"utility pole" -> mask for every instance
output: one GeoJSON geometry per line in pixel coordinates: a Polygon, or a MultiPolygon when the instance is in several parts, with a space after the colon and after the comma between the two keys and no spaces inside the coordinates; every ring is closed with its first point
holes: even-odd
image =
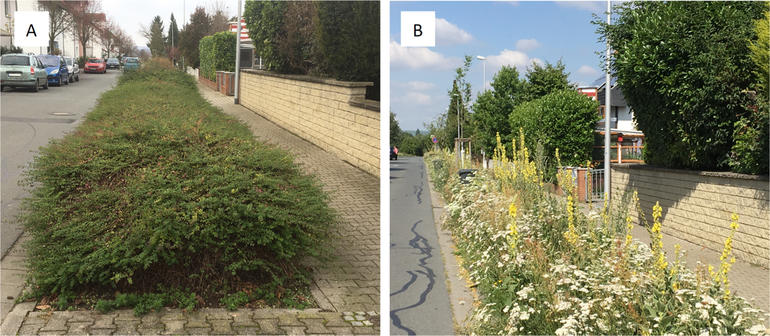
{"type": "MultiPolygon", "coordinates": [[[[605,199],[608,200],[608,207],[609,203],[611,186],[611,157],[610,152],[611,148],[611,124],[610,120],[611,98],[611,85],[610,62],[611,52],[609,35],[607,39],[606,62],[605,98],[605,109],[604,113],[605,127],[605,132],[604,171],[604,185],[605,199]]],[[[611,21],[611,0],[607,0],[607,24],[610,25],[611,21]]]]}
{"type": "Polygon", "coordinates": [[[240,48],[241,32],[242,28],[241,23],[241,0],[239,0],[238,3],[237,31],[236,38],[236,49],[235,80],[234,91],[235,89],[234,96],[235,96],[234,100],[234,104],[239,104],[239,84],[240,62],[240,48]]]}

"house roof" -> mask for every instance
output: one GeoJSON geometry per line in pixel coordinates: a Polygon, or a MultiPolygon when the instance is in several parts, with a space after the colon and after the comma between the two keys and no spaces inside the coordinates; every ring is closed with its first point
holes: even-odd
{"type": "MultiPolygon", "coordinates": [[[[611,90],[611,106],[628,106],[624,98],[623,93],[621,88],[617,86],[617,77],[611,77],[610,81],[612,89],[611,90]]],[[[602,76],[602,77],[596,80],[587,87],[592,87],[597,89],[597,94],[596,99],[603,105],[605,101],[605,88],[606,76],[602,76]]]]}
{"type": "MultiPolygon", "coordinates": [[[[597,88],[602,88],[604,85],[606,80],[606,76],[602,76],[590,84],[588,87],[597,88]]],[[[610,81],[613,88],[616,86],[617,82],[617,77],[612,76],[610,81]]]]}

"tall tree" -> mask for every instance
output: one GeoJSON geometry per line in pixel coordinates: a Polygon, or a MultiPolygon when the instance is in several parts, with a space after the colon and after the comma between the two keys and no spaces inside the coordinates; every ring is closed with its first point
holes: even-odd
{"type": "Polygon", "coordinates": [[[116,26],[111,19],[109,21],[101,23],[96,30],[97,36],[101,45],[107,50],[107,57],[109,58],[113,49],[115,42],[114,30],[116,29],[116,26]]]}
{"type": "Polygon", "coordinates": [[[71,17],[70,13],[63,6],[61,1],[57,0],[38,0],[38,9],[41,11],[47,11],[49,16],[49,49],[52,53],[54,49],[54,41],[56,38],[70,27],[71,17]]]}
{"type": "Polygon", "coordinates": [[[460,137],[469,138],[472,132],[469,123],[470,118],[467,105],[471,99],[471,84],[466,81],[466,76],[472,62],[472,57],[469,55],[464,55],[464,65],[456,69],[455,78],[452,89],[448,91],[450,98],[450,103],[446,112],[445,125],[445,137],[440,145],[446,148],[453,148],[454,144],[454,138],[460,137]],[[461,127],[458,134],[458,122],[461,127]]]}
{"type": "Polygon", "coordinates": [[[526,82],[520,78],[518,70],[511,66],[503,66],[501,70],[494,76],[491,85],[494,90],[485,91],[479,95],[473,106],[474,125],[477,137],[485,151],[490,153],[496,147],[496,137],[499,132],[503,144],[509,147],[512,136],[516,132],[510,129],[509,116],[512,110],[524,101],[526,82]]]}
{"type": "Polygon", "coordinates": [[[167,37],[167,42],[166,44],[169,49],[172,48],[178,47],[179,43],[179,32],[176,21],[174,17],[173,12],[170,18],[167,37]]]}
{"type": "MultiPolygon", "coordinates": [[[[200,65],[199,52],[199,44],[201,39],[208,35],[211,23],[210,17],[207,15],[204,7],[198,6],[190,16],[190,20],[188,24],[186,24],[180,32],[180,41],[179,46],[182,54],[185,58],[185,63],[194,68],[198,68],[200,65]]],[[[250,2],[246,2],[248,7],[250,2]]]]}
{"type": "Polygon", "coordinates": [[[216,33],[229,30],[229,15],[230,17],[229,9],[225,2],[221,0],[216,0],[211,2],[207,11],[209,13],[211,20],[211,24],[207,35],[212,35],[216,33]]]}
{"type": "Polygon", "coordinates": [[[532,101],[553,92],[564,90],[575,89],[575,85],[570,83],[568,79],[570,73],[565,71],[565,66],[560,59],[555,65],[546,61],[544,67],[534,62],[527,70],[526,76],[527,82],[525,89],[525,94],[524,99],[527,101],[532,101]]]}
{"type": "Polygon", "coordinates": [[[164,29],[162,20],[159,16],[155,16],[148,30],[145,34],[149,41],[147,44],[153,57],[158,56],[164,56],[166,53],[166,38],[164,34],[164,29]]]}
{"type": "Polygon", "coordinates": [[[136,52],[136,48],[133,40],[130,35],[126,34],[126,33],[121,27],[117,26],[113,30],[113,35],[114,43],[115,47],[121,54],[132,55],[136,52]]]}
{"type": "Polygon", "coordinates": [[[391,111],[390,114],[390,134],[389,138],[391,147],[392,146],[394,146],[398,145],[401,135],[402,131],[400,127],[397,119],[395,113],[391,111]]]}
{"type": "MultiPolygon", "coordinates": [[[[89,56],[86,51],[87,43],[91,41],[98,27],[98,23],[106,21],[101,8],[101,2],[98,0],[83,0],[81,1],[69,1],[63,2],[66,6],[67,10],[71,13],[73,21],[72,27],[76,39],[80,42],[84,56],[89,56]]],[[[102,55],[90,55],[100,57],[102,55]]]]}

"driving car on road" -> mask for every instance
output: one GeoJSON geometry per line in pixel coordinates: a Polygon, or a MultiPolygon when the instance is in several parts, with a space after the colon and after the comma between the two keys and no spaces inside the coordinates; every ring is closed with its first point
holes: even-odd
{"type": "Polygon", "coordinates": [[[86,63],[84,67],[84,71],[87,73],[91,72],[100,73],[106,73],[107,69],[105,64],[102,59],[96,58],[90,58],[86,63]]]}
{"type": "Polygon", "coordinates": [[[63,56],[53,55],[39,55],[38,57],[42,63],[43,63],[48,74],[48,82],[49,84],[53,83],[59,86],[63,83],[69,85],[69,71],[64,60],[63,56]]]}
{"type": "Polygon", "coordinates": [[[0,57],[0,92],[6,87],[25,87],[32,88],[34,92],[38,92],[41,85],[45,89],[49,89],[48,79],[48,75],[42,62],[35,55],[17,54],[5,54],[0,57]]]}
{"type": "Polygon", "coordinates": [[[124,66],[123,70],[125,71],[132,70],[138,70],[139,66],[139,62],[138,58],[134,57],[126,57],[124,61],[124,66]]]}
{"type": "Polygon", "coordinates": [[[69,82],[71,83],[75,81],[79,81],[79,66],[77,62],[78,61],[75,61],[73,57],[64,57],[65,62],[67,66],[69,73],[69,82]]]}
{"type": "Polygon", "coordinates": [[[119,69],[120,67],[120,63],[118,59],[116,58],[109,58],[106,63],[106,66],[108,69],[111,68],[119,69]]]}

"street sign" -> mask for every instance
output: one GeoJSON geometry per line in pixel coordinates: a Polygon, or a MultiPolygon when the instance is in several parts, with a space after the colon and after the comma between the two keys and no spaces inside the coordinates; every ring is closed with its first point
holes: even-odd
{"type": "Polygon", "coordinates": [[[437,143],[438,141],[436,137],[433,137],[432,140],[433,143],[437,143]]]}

